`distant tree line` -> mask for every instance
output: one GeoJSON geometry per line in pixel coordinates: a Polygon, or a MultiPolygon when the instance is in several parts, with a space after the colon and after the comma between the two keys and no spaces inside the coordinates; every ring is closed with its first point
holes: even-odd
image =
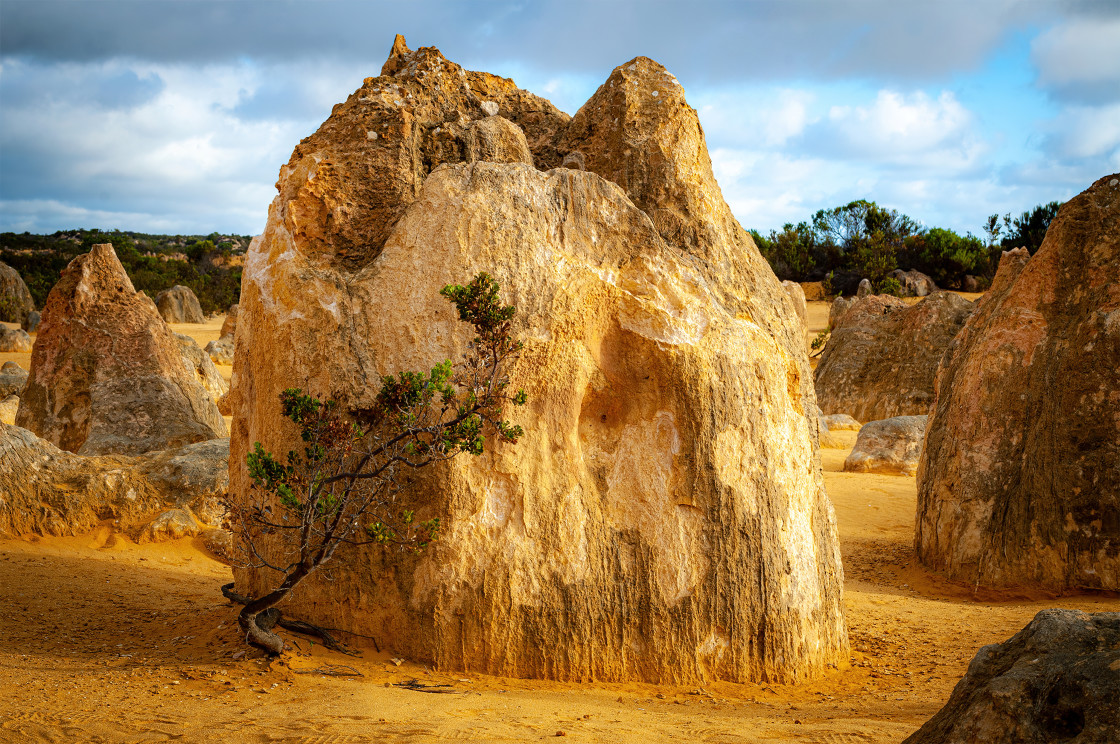
{"type": "Polygon", "coordinates": [[[94,244],[111,243],[135,287],[154,298],[159,292],[178,284],[189,287],[196,294],[204,313],[223,312],[240,297],[241,266],[231,266],[231,257],[245,252],[250,240],[250,236],[211,234],[206,236],[158,235],[115,230],[79,229],[45,235],[0,233],[0,260],[16,269],[25,281],[38,308],[42,308],[61,272],[75,256],[88,252],[94,244]]]}
{"type": "Polygon", "coordinates": [[[760,250],[779,278],[797,281],[829,281],[833,291],[851,293],[862,278],[868,278],[877,292],[895,293],[898,289],[897,282],[888,275],[896,269],[917,270],[930,276],[941,288],[961,288],[967,275],[976,276],[983,285],[994,275],[1002,250],[1026,246],[1032,255],[1038,249],[1061,203],[1055,202],[1037,206],[1018,217],[991,215],[984,225],[985,240],[969,233],[963,236],[949,229],[926,227],[908,216],[866,200],[857,200],[846,205],[817,211],[810,220],[787,224],[765,236],[755,230],[750,231],[760,250]]]}

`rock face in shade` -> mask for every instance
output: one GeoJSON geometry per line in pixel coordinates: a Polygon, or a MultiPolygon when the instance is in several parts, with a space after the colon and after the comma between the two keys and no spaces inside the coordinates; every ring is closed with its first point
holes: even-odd
{"type": "Polygon", "coordinates": [[[28,378],[28,371],[24,369],[17,363],[13,361],[9,361],[4,363],[0,370],[0,397],[5,397],[11,395],[20,395],[25,384],[28,378]]]}
{"type": "Polygon", "coordinates": [[[918,478],[916,546],[921,561],[953,578],[993,586],[1032,585],[1060,591],[1069,588],[1120,588],[1120,280],[1120,174],[1103,178],[1061,208],[1037,253],[1028,259],[1025,249],[1004,254],[990,290],[978,302],[978,309],[947,352],[937,378],[937,395],[918,478]]]}
{"type": "Polygon", "coordinates": [[[17,423],[63,449],[82,454],[136,454],[226,436],[225,424],[209,394],[184,362],[180,345],[147,296],[136,291],[109,244],[101,244],[71,262],[48,297],[31,360],[29,377],[22,394],[17,423]]]}
{"type": "Polygon", "coordinates": [[[974,309],[973,304],[951,293],[938,292],[909,307],[894,297],[875,295],[858,300],[843,314],[834,328],[814,374],[818,402],[826,414],[846,413],[861,421],[871,421],[906,415],[926,415],[934,398],[934,382],[941,357],[974,309]]]}
{"type": "Polygon", "coordinates": [[[807,304],[804,292],[799,284],[788,280],[781,283],[793,305],[797,315],[801,322],[805,333],[809,332],[808,331],[807,304]]]}
{"type": "Polygon", "coordinates": [[[1080,744],[1114,744],[1120,737],[1120,612],[1087,614],[1076,610],[1050,609],[1041,611],[1027,626],[1006,642],[980,648],[945,706],[902,744],[961,744],[980,742],[995,744],[1019,744],[1023,742],[1076,742],[1080,744]]]}
{"type": "Polygon", "coordinates": [[[26,318],[21,323],[21,328],[28,333],[34,333],[36,332],[41,319],[41,314],[37,311],[33,310],[27,314],[26,318]]]}
{"type": "Polygon", "coordinates": [[[0,490],[5,495],[0,507],[0,535],[9,537],[27,534],[74,535],[88,532],[104,519],[119,520],[121,529],[134,537],[155,515],[170,507],[188,511],[202,526],[219,527],[224,513],[221,501],[228,488],[229,439],[217,439],[135,457],[113,455],[82,456],[63,451],[20,427],[0,423],[0,490]]]}
{"type": "MultiPolygon", "coordinates": [[[[802,329],[780,284],[734,219],[715,184],[699,124],[674,78],[643,58],[617,69],[564,133],[562,117],[532,118],[552,108],[529,94],[481,97],[480,74],[462,72],[431,48],[408,53],[399,39],[383,77],[367,81],[297,152],[283,170],[264,234],[253,242],[246,262],[236,340],[231,482],[234,498],[248,492],[244,455],[256,440],[275,452],[294,446],[295,432],[281,421],[277,395],[297,379],[316,393],[340,393],[348,406],[367,404],[376,393],[378,376],[460,356],[471,336],[438,289],[486,270],[499,280],[504,300],[519,307],[514,332],[526,345],[511,382],[529,393],[530,404],[507,413],[527,431],[521,442],[420,472],[412,495],[420,516],[439,516],[445,528],[439,541],[417,558],[370,550],[342,554],[332,582],[308,579],[285,610],[310,620],[378,635],[393,652],[444,668],[568,680],[804,680],[848,654],[841,605],[842,574],[832,510],[823,489],[816,449],[816,416],[802,329]],[[500,103],[499,115],[523,127],[537,167],[553,164],[578,148],[588,169],[540,171],[522,162],[467,161],[453,136],[488,114],[483,100],[500,103]],[[428,173],[408,169],[390,189],[379,153],[358,157],[344,146],[355,131],[417,142],[429,153],[446,135],[443,166],[428,173]],[[548,123],[559,136],[548,146],[525,122],[548,123]],[[377,204],[378,220],[361,205],[377,204]]],[[[265,574],[237,569],[238,590],[255,595],[268,587],[265,574]]]]}
{"type": "Polygon", "coordinates": [[[19,323],[22,327],[30,314],[35,311],[35,305],[31,294],[19,273],[12,267],[0,261],[0,321],[15,323],[19,323]]]}
{"type": "Polygon", "coordinates": [[[33,343],[28,333],[20,329],[11,329],[4,327],[0,327],[0,352],[11,353],[27,353],[32,351],[33,343]]]}
{"type": "Polygon", "coordinates": [[[160,293],[156,299],[156,305],[160,315],[168,323],[185,324],[183,323],[200,324],[206,322],[198,300],[190,288],[181,285],[177,285],[160,293]]]}
{"type": "Polygon", "coordinates": [[[230,307],[228,311],[220,332],[220,337],[231,336],[235,335],[237,319],[239,309],[239,304],[235,304],[230,307]]]}
{"type": "Polygon", "coordinates": [[[923,416],[903,416],[869,422],[861,427],[851,454],[846,458],[843,468],[844,472],[865,472],[912,476],[916,475],[927,418],[923,416]]]}

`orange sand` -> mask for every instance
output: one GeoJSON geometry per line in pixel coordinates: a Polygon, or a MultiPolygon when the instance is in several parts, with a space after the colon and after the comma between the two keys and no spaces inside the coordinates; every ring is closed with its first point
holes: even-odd
{"type": "MultiPolygon", "coordinates": [[[[363,638],[347,639],[363,652],[360,658],[348,657],[296,636],[297,651],[271,664],[241,643],[234,608],[220,595],[219,586],[230,580],[230,569],[208,555],[198,539],[138,546],[105,526],[85,537],[0,540],[0,742],[356,742],[373,740],[521,742],[555,737],[561,730],[573,742],[711,741],[716,742],[899,742],[941,707],[978,647],[1008,638],[1044,607],[1068,607],[1090,611],[1120,611],[1117,595],[1048,596],[981,593],[943,581],[914,563],[912,548],[915,482],[912,478],[840,472],[848,450],[821,450],[826,483],[836,508],[846,575],[845,605],[852,646],[852,664],[806,686],[711,684],[702,688],[625,684],[575,685],[432,671],[407,660],[398,667],[363,638]],[[300,672],[349,664],[363,676],[339,677],[300,672]],[[413,678],[449,693],[433,694],[392,686],[413,678]]],[[[810,326],[825,327],[827,304],[810,302],[810,326]]],[[[213,326],[180,326],[204,344],[213,326]]],[[[852,444],[855,432],[839,432],[852,444]]]]}

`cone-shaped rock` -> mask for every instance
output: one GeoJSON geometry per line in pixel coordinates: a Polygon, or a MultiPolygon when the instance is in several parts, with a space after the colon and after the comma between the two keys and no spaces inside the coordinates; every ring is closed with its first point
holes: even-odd
{"type": "Polygon", "coordinates": [[[22,326],[27,322],[30,314],[35,311],[34,301],[29,290],[19,273],[12,267],[0,261],[0,321],[18,323],[22,326]]]}
{"type": "MultiPolygon", "coordinates": [[[[430,48],[409,53],[399,38],[382,77],[368,81],[308,140],[283,170],[265,231],[250,247],[243,278],[232,391],[231,491],[247,494],[246,452],[258,440],[270,451],[288,451],[299,437],[280,415],[277,394],[294,384],[343,397],[351,407],[371,403],[381,374],[429,367],[463,352],[472,335],[438,291],[485,269],[500,282],[504,301],[518,306],[514,332],[526,345],[511,373],[512,387],[528,391],[529,405],[506,412],[527,433],[516,446],[500,446],[423,471],[409,497],[422,517],[441,517],[441,539],[417,558],[368,549],[342,553],[330,582],[313,578],[301,585],[286,609],[309,620],[378,635],[394,652],[440,666],[524,677],[658,681],[803,679],[847,657],[838,544],[816,452],[816,411],[800,325],[787,296],[737,224],[684,230],[707,240],[703,247],[670,244],[632,196],[596,173],[565,169],[543,172],[523,162],[471,161],[467,148],[444,150],[443,167],[387,182],[381,157],[352,158],[340,142],[356,131],[393,132],[422,118],[443,129],[431,111],[454,112],[453,132],[470,132],[473,122],[493,114],[477,103],[480,73],[465,73],[430,48]],[[381,246],[340,259],[343,240],[347,246],[381,246]],[[359,204],[382,204],[379,219],[359,204]],[[736,274],[721,277],[724,259],[736,274]]],[[[530,124],[551,106],[525,93],[488,97],[501,105],[500,116],[524,128],[538,168],[543,162],[530,124]]],[[[729,214],[714,180],[699,189],[710,211],[677,217],[674,226],[729,214]]],[[[257,595],[275,576],[239,569],[239,590],[257,595]]],[[[696,117],[687,105],[649,109],[648,117],[696,117]]],[[[634,121],[636,126],[670,130],[678,124],[634,121]]],[[[597,148],[581,145],[591,163],[604,162],[597,148]]],[[[682,157],[697,160],[702,137],[682,157]]],[[[661,198],[651,180],[647,206],[661,198]]],[[[610,155],[625,169],[623,150],[610,155]]]]}
{"type": "Polygon", "coordinates": [[[62,449],[83,454],[136,454],[226,436],[225,424],[213,401],[184,360],[178,341],[160,316],[152,300],[135,289],[110,244],[101,244],[71,261],[47,299],[32,356],[29,377],[21,397],[17,423],[62,449]]]}
{"type": "Polygon", "coordinates": [[[945,351],[974,309],[974,304],[948,292],[936,292],[911,306],[887,295],[874,295],[857,300],[846,310],[842,310],[814,374],[815,386],[819,405],[826,414],[844,413],[864,422],[903,416],[925,416],[934,400],[934,383],[940,361],[945,351]]]}
{"type": "Polygon", "coordinates": [[[1025,249],[1005,253],[991,288],[945,355],[937,379],[937,395],[919,468],[916,546],[921,561],[955,578],[983,585],[1034,585],[1056,590],[1071,588],[1120,589],[1120,280],[1120,175],[1103,178],[1061,208],[1036,255],[1028,259],[1025,249]]]}

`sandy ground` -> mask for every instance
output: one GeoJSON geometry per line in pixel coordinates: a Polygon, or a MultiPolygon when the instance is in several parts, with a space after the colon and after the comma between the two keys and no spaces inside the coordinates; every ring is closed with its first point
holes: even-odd
{"type": "MultiPolygon", "coordinates": [[[[836,508],[846,575],[845,607],[852,647],[852,665],[803,686],[713,684],[698,688],[628,684],[573,685],[431,670],[405,660],[399,667],[361,638],[348,639],[362,654],[351,658],[295,636],[299,649],[272,664],[244,646],[236,627],[236,609],[221,596],[219,586],[230,580],[230,569],[209,556],[196,538],[171,543],[136,545],[105,526],[83,537],[0,540],[0,742],[269,742],[462,741],[525,742],[563,735],[576,742],[708,741],[713,742],[899,742],[941,707],[979,646],[1008,639],[1044,607],[1066,607],[1092,611],[1120,611],[1117,595],[1046,596],[986,593],[946,582],[915,564],[912,550],[915,479],[840,472],[848,450],[821,450],[826,483],[836,508]],[[396,686],[410,680],[435,686],[440,695],[396,686]],[[333,676],[350,670],[362,676],[333,676]]],[[[810,303],[810,324],[823,328],[821,307],[810,303]]],[[[186,327],[195,338],[217,332],[217,327],[186,327]]],[[[855,432],[839,432],[853,444],[855,432]]]]}

